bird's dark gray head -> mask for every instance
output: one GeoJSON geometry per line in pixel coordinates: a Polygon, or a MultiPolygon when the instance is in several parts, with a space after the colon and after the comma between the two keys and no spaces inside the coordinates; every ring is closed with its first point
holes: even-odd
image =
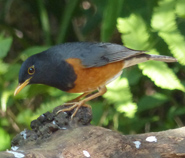
{"type": "Polygon", "coordinates": [[[31,81],[30,77],[31,78],[33,78],[34,74],[35,76],[35,71],[36,67],[38,70],[38,65],[35,59],[37,58],[34,56],[32,56],[29,58],[23,63],[19,72],[19,82],[20,84],[24,82],[28,79],[30,79],[30,83],[31,81]]]}
{"type": "Polygon", "coordinates": [[[19,72],[19,85],[15,91],[14,95],[18,94],[26,85],[31,84],[43,84],[58,88],[59,89],[66,91],[70,89],[74,86],[74,82],[76,79],[76,75],[71,65],[69,64],[58,56],[53,56],[53,54],[46,51],[46,52],[39,53],[30,57],[26,60],[23,63],[19,72]]]}

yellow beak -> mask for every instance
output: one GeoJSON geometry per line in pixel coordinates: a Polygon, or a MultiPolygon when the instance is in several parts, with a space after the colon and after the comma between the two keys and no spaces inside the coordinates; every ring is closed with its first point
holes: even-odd
{"type": "Polygon", "coordinates": [[[32,77],[29,78],[22,83],[18,85],[14,92],[14,96],[15,96],[27,85],[28,85],[32,77]]]}

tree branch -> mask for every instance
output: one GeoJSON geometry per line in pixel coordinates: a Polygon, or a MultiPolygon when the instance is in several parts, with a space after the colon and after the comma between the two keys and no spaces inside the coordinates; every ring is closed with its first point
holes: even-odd
{"type": "Polygon", "coordinates": [[[12,150],[0,152],[0,158],[9,158],[16,157],[16,154],[20,154],[19,157],[32,158],[83,158],[87,157],[96,158],[157,158],[185,158],[185,127],[180,128],[161,132],[155,132],[143,134],[133,135],[123,135],[117,132],[107,129],[100,127],[89,125],[92,117],[91,113],[91,109],[86,108],[82,107],[72,121],[70,117],[73,112],[62,112],[55,116],[57,110],[65,108],[64,106],[60,106],[55,108],[53,113],[48,112],[42,115],[36,120],[32,121],[31,126],[32,130],[26,130],[17,135],[12,141],[12,150]],[[15,150],[16,146],[19,149],[15,150]]]}

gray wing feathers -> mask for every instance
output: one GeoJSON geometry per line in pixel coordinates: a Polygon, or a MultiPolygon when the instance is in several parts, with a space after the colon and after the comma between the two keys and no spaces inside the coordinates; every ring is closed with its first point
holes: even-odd
{"type": "Polygon", "coordinates": [[[83,53],[85,60],[82,60],[82,64],[87,67],[96,67],[105,65],[109,63],[113,63],[114,62],[123,60],[127,58],[141,54],[143,54],[143,52],[142,51],[138,51],[132,50],[120,45],[107,43],[95,43],[89,47],[88,52],[86,49],[86,53],[83,53]]]}
{"type": "Polygon", "coordinates": [[[53,47],[46,52],[52,52],[53,56],[58,55],[58,60],[72,58],[77,58],[81,60],[83,66],[88,67],[97,67],[105,65],[111,63],[123,60],[126,61],[126,62],[128,66],[126,67],[133,65],[149,60],[155,60],[167,62],[174,62],[177,60],[174,58],[165,56],[144,54],[144,51],[139,51],[130,49],[121,45],[109,43],[99,43],[81,42],[78,42],[74,43],[67,43],[53,47]]]}

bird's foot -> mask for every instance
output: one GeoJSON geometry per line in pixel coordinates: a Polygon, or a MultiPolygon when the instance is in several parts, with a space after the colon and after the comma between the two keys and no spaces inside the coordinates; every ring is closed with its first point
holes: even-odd
{"type": "Polygon", "coordinates": [[[68,105],[66,106],[71,105],[73,105],[71,107],[57,111],[56,115],[57,114],[59,114],[61,112],[72,111],[74,108],[75,110],[71,116],[71,119],[73,119],[73,118],[76,114],[78,112],[79,108],[83,106],[84,107],[91,108],[91,106],[87,104],[86,104],[82,101],[78,101],[80,102],[74,102],[64,103],[64,105],[68,105]]]}

